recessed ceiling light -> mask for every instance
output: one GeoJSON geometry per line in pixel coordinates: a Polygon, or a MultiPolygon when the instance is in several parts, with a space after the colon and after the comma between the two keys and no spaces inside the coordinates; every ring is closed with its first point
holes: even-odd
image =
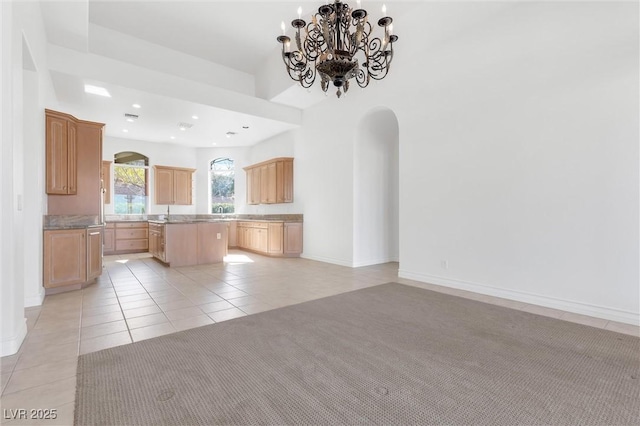
{"type": "Polygon", "coordinates": [[[187,129],[184,127],[180,127],[181,132],[182,131],[185,131],[187,129]]]}
{"type": "Polygon", "coordinates": [[[123,129],[123,130],[124,133],[128,133],[128,130],[127,129],[123,129]]]}
{"type": "Polygon", "coordinates": [[[214,142],[214,143],[211,144],[214,146],[216,146],[218,144],[214,142]]]}
{"type": "Polygon", "coordinates": [[[105,97],[111,97],[110,93],[104,87],[94,86],[96,85],[85,84],[84,87],[84,91],[87,93],[93,94],[105,97]]]}
{"type": "Polygon", "coordinates": [[[229,138],[230,138],[238,133],[230,131],[229,131],[226,133],[226,137],[229,138]]]}
{"type": "Polygon", "coordinates": [[[242,126],[243,129],[249,129],[249,126],[242,126]]]}
{"type": "Polygon", "coordinates": [[[193,114],[192,119],[197,120],[199,117],[195,115],[194,116],[193,114]]]}
{"type": "Polygon", "coordinates": [[[170,139],[175,139],[175,136],[170,136],[170,139]]]}
{"type": "Polygon", "coordinates": [[[137,108],[141,108],[141,105],[136,103],[135,103],[131,105],[133,106],[131,107],[137,108]]]}
{"type": "Polygon", "coordinates": [[[130,118],[127,118],[126,121],[130,122],[134,122],[134,119],[130,118]]]}

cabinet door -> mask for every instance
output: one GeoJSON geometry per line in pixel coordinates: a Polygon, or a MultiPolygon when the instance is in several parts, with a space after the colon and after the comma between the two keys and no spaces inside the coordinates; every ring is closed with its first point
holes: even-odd
{"type": "Polygon", "coordinates": [[[46,194],[67,194],[68,184],[68,155],[67,132],[67,120],[62,118],[55,117],[46,115],[46,194]]]}
{"type": "Polygon", "coordinates": [[[294,255],[302,253],[303,246],[302,229],[302,223],[284,223],[284,239],[283,250],[284,254],[294,255]]]}
{"type": "Polygon", "coordinates": [[[87,281],[96,278],[102,274],[102,230],[93,228],[90,228],[86,230],[87,236],[87,281]]]}
{"type": "Polygon", "coordinates": [[[244,239],[243,235],[244,227],[238,226],[236,224],[236,245],[239,249],[240,248],[244,247],[244,239]]]}
{"type": "Polygon", "coordinates": [[[264,228],[257,228],[255,247],[254,249],[260,252],[268,253],[268,229],[264,228]]]}
{"type": "Polygon", "coordinates": [[[174,173],[172,169],[156,168],[155,171],[155,204],[174,204],[174,173]]]}
{"type": "Polygon", "coordinates": [[[115,249],[115,229],[111,228],[105,228],[104,233],[103,239],[104,251],[105,254],[113,252],[115,249]]]}
{"type": "Polygon", "coordinates": [[[277,162],[272,162],[266,166],[267,170],[266,179],[267,179],[266,190],[267,191],[266,202],[271,204],[277,202],[277,162]]]}
{"type": "Polygon", "coordinates": [[[110,194],[111,196],[111,172],[110,174],[111,166],[111,161],[102,161],[102,173],[101,175],[103,191],[103,200],[104,204],[111,204],[110,194]]]}
{"type": "Polygon", "coordinates": [[[293,202],[293,160],[288,160],[283,162],[283,201],[281,202],[289,203],[293,202]]]}
{"type": "Polygon", "coordinates": [[[252,192],[251,196],[252,202],[251,204],[259,204],[261,199],[261,177],[260,168],[255,168],[252,177],[252,192]]]}
{"type": "Polygon", "coordinates": [[[246,201],[248,205],[254,204],[252,196],[253,196],[253,177],[254,169],[247,169],[246,172],[246,201]]]}
{"type": "Polygon", "coordinates": [[[66,194],[77,194],[77,128],[76,124],[70,121],[67,121],[67,190],[66,194]]]}
{"type": "Polygon", "coordinates": [[[284,182],[284,175],[285,161],[278,161],[273,164],[275,164],[275,175],[274,179],[275,193],[275,203],[285,203],[284,182]]]}
{"type": "Polygon", "coordinates": [[[149,224],[148,235],[149,242],[148,246],[148,250],[151,255],[155,257],[158,255],[157,244],[158,239],[157,238],[157,229],[155,224],[149,224]]]}
{"type": "Polygon", "coordinates": [[[44,232],[44,262],[43,279],[45,288],[50,288],[74,284],[82,283],[86,281],[87,272],[86,263],[86,250],[87,246],[85,229],[73,229],[71,230],[53,230],[44,232]]]}
{"type": "Polygon", "coordinates": [[[157,246],[157,250],[158,258],[164,262],[166,259],[165,236],[165,225],[161,225],[158,227],[157,246]]]}
{"type": "Polygon", "coordinates": [[[174,175],[174,195],[173,199],[175,204],[184,205],[192,205],[192,172],[184,170],[179,170],[177,169],[173,171],[174,175]]]}
{"type": "Polygon", "coordinates": [[[260,166],[260,204],[270,204],[275,202],[275,168],[271,168],[272,164],[265,164],[264,166],[260,166]]]}
{"type": "Polygon", "coordinates": [[[271,254],[283,254],[283,223],[270,223],[268,226],[268,252],[271,254]]]}

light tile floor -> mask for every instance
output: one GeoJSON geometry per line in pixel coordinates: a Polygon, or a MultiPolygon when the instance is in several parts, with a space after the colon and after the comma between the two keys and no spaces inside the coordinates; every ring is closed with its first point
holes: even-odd
{"type": "Polygon", "coordinates": [[[277,259],[233,250],[223,264],[176,268],[168,268],[146,254],[111,256],[105,258],[105,271],[96,284],[81,290],[46,297],[43,306],[26,309],[28,336],[17,354],[0,359],[1,413],[0,423],[9,425],[28,424],[73,425],[77,359],[79,355],[277,308],[388,282],[394,281],[454,295],[628,334],[639,335],[638,327],[453,289],[397,278],[397,262],[355,269],[303,259],[277,259]],[[57,418],[49,420],[11,420],[12,411],[17,409],[55,409],[57,418]]]}

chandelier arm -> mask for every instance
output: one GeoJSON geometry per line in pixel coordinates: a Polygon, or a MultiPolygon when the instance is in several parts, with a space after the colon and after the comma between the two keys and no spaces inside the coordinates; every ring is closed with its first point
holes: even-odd
{"type": "Polygon", "coordinates": [[[299,51],[288,53],[283,50],[282,57],[288,74],[291,79],[300,83],[302,87],[309,88],[315,80],[315,68],[310,67],[307,62],[303,62],[304,57],[299,51]]]}
{"type": "Polygon", "coordinates": [[[388,74],[390,61],[391,61],[393,54],[392,47],[391,50],[386,50],[386,46],[392,46],[392,43],[385,44],[380,38],[377,37],[370,40],[368,46],[370,52],[367,58],[367,67],[369,74],[372,79],[379,80],[383,79],[388,74]]]}

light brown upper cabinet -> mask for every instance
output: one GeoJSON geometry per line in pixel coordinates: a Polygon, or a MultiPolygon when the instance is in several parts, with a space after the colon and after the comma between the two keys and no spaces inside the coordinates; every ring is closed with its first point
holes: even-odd
{"type": "Polygon", "coordinates": [[[247,185],[247,204],[265,204],[288,203],[293,202],[293,158],[285,157],[280,157],[246,167],[245,166],[247,185]]]}
{"type": "Polygon", "coordinates": [[[46,193],[62,195],[76,194],[77,190],[77,129],[76,120],[71,116],[53,111],[46,110],[46,193]]]}
{"type": "Polygon", "coordinates": [[[92,122],[78,119],[69,114],[45,109],[45,131],[46,177],[45,190],[47,194],[47,210],[49,215],[99,215],[101,211],[101,196],[102,145],[104,128],[104,123],[92,122]]]}
{"type": "Polygon", "coordinates": [[[196,169],[179,168],[163,166],[154,166],[155,176],[155,204],[167,204],[192,205],[192,176],[196,169]]]}

